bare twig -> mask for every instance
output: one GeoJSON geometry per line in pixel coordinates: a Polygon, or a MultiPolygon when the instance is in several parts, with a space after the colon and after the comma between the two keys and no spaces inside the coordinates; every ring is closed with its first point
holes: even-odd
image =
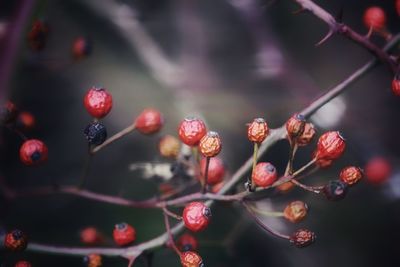
{"type": "Polygon", "coordinates": [[[96,153],[103,148],[116,141],[135,130],[135,124],[133,124],[129,126],[118,132],[109,138],[102,144],[98,146],[97,146],[90,151],[92,154],[96,153]]]}

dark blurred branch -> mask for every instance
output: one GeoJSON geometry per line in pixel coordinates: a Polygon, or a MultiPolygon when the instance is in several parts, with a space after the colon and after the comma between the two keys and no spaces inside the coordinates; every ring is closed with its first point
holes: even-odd
{"type": "Polygon", "coordinates": [[[328,12],[310,0],[293,0],[302,6],[302,8],[309,11],[317,17],[329,25],[329,32],[322,42],[326,41],[332,33],[336,33],[342,35],[365,48],[388,66],[394,74],[397,69],[396,65],[397,65],[387,53],[373,43],[365,36],[360,35],[344,23],[340,23],[328,12]]]}

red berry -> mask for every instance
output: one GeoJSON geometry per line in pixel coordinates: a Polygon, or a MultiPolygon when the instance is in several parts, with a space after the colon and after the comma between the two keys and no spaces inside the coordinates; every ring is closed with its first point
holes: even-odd
{"type": "Polygon", "coordinates": [[[173,136],[169,135],[165,135],[159,142],[158,147],[160,153],[163,157],[170,158],[175,158],[179,155],[180,149],[180,143],[178,139],[173,136]]]}
{"type": "Polygon", "coordinates": [[[135,122],[135,126],[138,131],[143,134],[152,134],[158,132],[162,127],[164,123],[164,119],[162,114],[157,110],[155,109],[148,108],[143,110],[141,114],[137,117],[135,122]]]}
{"type": "Polygon", "coordinates": [[[41,20],[35,20],[29,33],[28,34],[28,43],[30,47],[33,51],[38,51],[43,50],[46,44],[49,32],[49,28],[47,23],[45,21],[41,20]]]}
{"type": "Polygon", "coordinates": [[[289,181],[279,185],[278,187],[277,185],[277,190],[278,190],[282,193],[286,193],[290,191],[290,190],[294,188],[295,184],[293,184],[293,183],[289,181]]]}
{"type": "Polygon", "coordinates": [[[30,267],[32,266],[30,262],[26,261],[18,261],[15,265],[15,267],[30,267]]]}
{"type": "Polygon", "coordinates": [[[11,101],[7,101],[7,102],[1,105],[0,108],[0,123],[2,124],[6,124],[14,122],[15,119],[17,118],[18,112],[16,105],[12,102],[11,101]]]}
{"type": "Polygon", "coordinates": [[[97,229],[93,227],[87,227],[80,232],[80,238],[82,243],[86,245],[97,245],[102,243],[103,241],[103,236],[99,233],[97,229]]]}
{"type": "Polygon", "coordinates": [[[293,223],[297,223],[301,221],[306,217],[308,209],[307,205],[304,202],[300,201],[294,201],[290,203],[289,203],[284,210],[284,217],[288,220],[293,223]]]}
{"type": "Polygon", "coordinates": [[[363,19],[364,23],[367,28],[371,28],[375,30],[381,30],[385,28],[386,20],[386,15],[383,9],[379,7],[375,6],[372,6],[365,10],[363,19]]]}
{"type": "MultiPolygon", "coordinates": [[[[333,163],[333,160],[327,159],[317,159],[316,163],[315,164],[320,168],[326,168],[330,167],[333,163]]],[[[315,156],[317,152],[317,150],[314,150],[312,154],[312,158],[315,158],[315,156]]]]}
{"type": "Polygon", "coordinates": [[[178,132],[180,140],[185,144],[193,147],[198,145],[202,137],[206,135],[207,131],[206,127],[203,121],[199,119],[192,117],[186,117],[180,124],[178,128],[178,132]]]}
{"type": "Polygon", "coordinates": [[[278,176],[276,168],[270,163],[268,162],[261,162],[256,165],[256,166],[253,173],[252,174],[252,179],[256,186],[263,187],[267,187],[271,185],[276,181],[278,176]]]}
{"type": "Polygon", "coordinates": [[[13,251],[22,251],[26,249],[28,242],[27,237],[23,231],[16,229],[12,231],[7,233],[4,240],[4,245],[6,249],[13,251]]]}
{"type": "Polygon", "coordinates": [[[204,265],[201,257],[196,253],[191,251],[186,251],[188,252],[183,252],[180,256],[182,267],[204,267],[204,265]]]}
{"type": "Polygon", "coordinates": [[[84,105],[88,113],[92,116],[99,119],[104,117],[111,111],[112,107],[112,96],[105,88],[97,87],[93,87],[89,89],[84,98],[84,105]]]}
{"type": "MultiPolygon", "coordinates": [[[[217,157],[210,158],[210,159],[208,171],[208,176],[207,183],[211,185],[214,185],[220,183],[223,179],[225,172],[224,164],[221,158],[217,157]]],[[[205,174],[206,164],[207,159],[206,158],[202,158],[200,162],[200,167],[201,173],[204,177],[205,174]]]]}
{"type": "Polygon", "coordinates": [[[286,123],[286,128],[289,139],[294,140],[302,134],[304,130],[306,122],[305,117],[301,114],[294,114],[286,123]]]}
{"type": "Polygon", "coordinates": [[[265,140],[269,133],[269,129],[267,124],[263,118],[255,118],[252,123],[249,124],[247,133],[248,135],[248,139],[252,142],[258,143],[262,143],[265,140]]]}
{"type": "Polygon", "coordinates": [[[318,160],[322,159],[325,160],[334,160],[338,158],[344,153],[346,145],[344,138],[341,136],[339,132],[335,131],[330,131],[325,133],[319,138],[315,155],[315,158],[318,160]]]}
{"type": "Polygon", "coordinates": [[[20,160],[26,165],[36,165],[38,164],[46,161],[48,157],[48,149],[46,145],[41,141],[36,139],[31,139],[26,141],[21,145],[20,152],[19,151],[20,156],[20,160]]]}
{"type": "Polygon", "coordinates": [[[392,91],[394,95],[399,96],[400,96],[400,80],[398,78],[394,78],[392,82],[392,91]]]}
{"type": "Polygon", "coordinates": [[[198,232],[203,230],[208,226],[211,216],[211,211],[209,207],[207,207],[204,203],[200,202],[192,202],[188,204],[187,204],[183,212],[183,219],[186,227],[190,230],[194,232],[198,232]]]}
{"type": "Polygon", "coordinates": [[[343,168],[341,172],[340,173],[340,180],[350,186],[356,184],[363,176],[363,171],[358,167],[353,166],[349,166],[344,168],[343,168]]]}
{"type": "Polygon", "coordinates": [[[400,0],[396,0],[396,1],[395,5],[397,14],[400,16],[400,0]]]}
{"type": "Polygon", "coordinates": [[[200,141],[199,146],[200,153],[205,157],[214,157],[219,154],[222,148],[222,143],[218,133],[213,131],[209,131],[200,141]]]}
{"type": "Polygon", "coordinates": [[[116,244],[120,246],[125,246],[130,244],[135,241],[136,237],[136,233],[135,229],[131,226],[125,223],[119,223],[121,224],[116,224],[113,233],[113,237],[116,244]]]}
{"type": "Polygon", "coordinates": [[[90,41],[83,37],[79,37],[75,39],[72,46],[72,54],[75,59],[82,59],[86,57],[90,54],[92,50],[92,46],[90,41]]]}
{"type": "Polygon", "coordinates": [[[182,252],[189,251],[196,251],[198,248],[198,242],[196,238],[192,235],[187,233],[185,233],[178,239],[177,243],[178,247],[182,252]]]}
{"type": "Polygon", "coordinates": [[[91,267],[98,267],[102,266],[102,259],[101,255],[95,254],[90,254],[86,256],[83,259],[84,266],[91,267]]]}
{"type": "Polygon", "coordinates": [[[379,184],[384,182],[390,177],[392,169],[391,165],[388,160],[383,157],[375,157],[371,159],[370,159],[365,166],[365,173],[367,180],[368,181],[374,184],[379,184]]]}
{"type": "Polygon", "coordinates": [[[25,131],[29,131],[33,129],[35,125],[35,118],[31,113],[27,112],[20,112],[18,115],[16,122],[16,126],[21,129],[25,131]]]}
{"type": "Polygon", "coordinates": [[[294,244],[295,246],[300,248],[305,247],[310,245],[314,242],[316,238],[315,233],[314,233],[307,229],[299,229],[290,236],[290,242],[294,244]]]}
{"type": "Polygon", "coordinates": [[[297,137],[296,141],[299,146],[304,146],[309,144],[313,139],[316,133],[316,131],[314,125],[311,123],[306,123],[304,127],[304,129],[301,135],[297,137]]]}

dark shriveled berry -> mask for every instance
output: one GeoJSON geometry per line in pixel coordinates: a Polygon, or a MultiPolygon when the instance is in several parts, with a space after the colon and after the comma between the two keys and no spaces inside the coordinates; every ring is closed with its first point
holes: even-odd
{"type": "Polygon", "coordinates": [[[28,242],[27,237],[23,231],[16,229],[9,232],[7,233],[4,240],[4,247],[9,250],[12,251],[22,251],[26,249],[28,242]]]}
{"type": "Polygon", "coordinates": [[[337,180],[331,180],[333,181],[329,181],[328,184],[325,185],[322,191],[328,200],[337,201],[342,199],[346,196],[347,192],[347,188],[348,188],[347,184],[341,181],[337,180]]]}
{"type": "Polygon", "coordinates": [[[306,247],[310,245],[315,242],[316,237],[315,233],[307,229],[299,229],[290,236],[290,242],[294,244],[296,247],[301,248],[306,247]]]}
{"type": "Polygon", "coordinates": [[[106,127],[102,124],[98,122],[93,122],[86,127],[84,131],[86,138],[91,145],[100,145],[106,140],[107,136],[107,132],[106,127]]]}

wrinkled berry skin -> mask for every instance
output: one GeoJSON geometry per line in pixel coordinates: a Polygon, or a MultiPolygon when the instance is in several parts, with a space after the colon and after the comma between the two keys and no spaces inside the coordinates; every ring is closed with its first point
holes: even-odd
{"type": "Polygon", "coordinates": [[[267,124],[263,118],[255,118],[252,123],[249,124],[247,133],[249,141],[256,143],[261,143],[265,140],[269,133],[269,129],[267,124]]]}
{"type": "Polygon", "coordinates": [[[363,19],[364,23],[364,24],[368,29],[371,28],[378,31],[384,29],[386,24],[386,15],[383,9],[379,7],[375,6],[372,6],[365,10],[363,19]]]}
{"type": "Polygon", "coordinates": [[[4,240],[4,247],[7,249],[11,251],[22,251],[26,249],[28,242],[27,236],[20,230],[16,229],[9,232],[7,233],[4,240]]]}
{"type": "Polygon", "coordinates": [[[177,158],[178,154],[179,156],[180,147],[180,143],[178,139],[173,136],[169,135],[167,135],[160,139],[158,146],[159,152],[163,157],[170,158],[177,158]]]}
{"type": "Polygon", "coordinates": [[[300,201],[294,201],[290,203],[289,203],[284,210],[284,217],[288,220],[293,223],[297,223],[303,220],[306,216],[308,211],[308,207],[304,202],[300,201]]]}
{"type": "Polygon", "coordinates": [[[183,218],[185,226],[190,230],[194,232],[198,232],[203,230],[208,226],[211,216],[211,212],[210,208],[205,205],[204,203],[200,202],[192,202],[188,204],[187,204],[183,212],[183,218]]]}
{"type": "Polygon", "coordinates": [[[15,267],[30,267],[32,266],[30,262],[26,261],[18,261],[15,265],[15,267]]]}
{"type": "Polygon", "coordinates": [[[103,238],[96,228],[92,227],[87,227],[80,232],[80,238],[82,243],[86,245],[97,245],[102,243],[103,242],[103,238]]]}
{"type": "Polygon", "coordinates": [[[92,43],[87,39],[83,37],[79,37],[75,39],[72,46],[72,54],[74,58],[78,60],[81,59],[82,59],[90,55],[92,51],[92,43]]]}
{"type": "Polygon", "coordinates": [[[198,248],[198,242],[196,238],[192,235],[187,233],[185,233],[178,239],[177,244],[179,250],[183,252],[190,251],[196,251],[198,248]]]}
{"type": "Polygon", "coordinates": [[[125,223],[116,224],[113,232],[113,237],[116,244],[120,246],[125,246],[130,244],[135,241],[136,237],[136,233],[135,229],[131,226],[125,223]]]}
{"type": "Polygon", "coordinates": [[[398,78],[394,78],[392,82],[392,91],[395,96],[400,96],[400,80],[398,78]]]}
{"type": "Polygon", "coordinates": [[[93,117],[100,119],[104,117],[111,111],[113,102],[112,97],[112,96],[105,88],[97,87],[93,87],[89,89],[84,98],[84,105],[88,113],[93,117]]]}
{"type": "Polygon", "coordinates": [[[353,166],[350,166],[343,168],[340,173],[340,180],[348,185],[353,185],[357,183],[362,179],[363,175],[363,171],[358,167],[353,166]]]}
{"type": "Polygon", "coordinates": [[[31,113],[27,112],[20,112],[17,117],[16,122],[16,127],[24,131],[28,131],[32,130],[35,126],[36,121],[35,118],[31,113]]]}
{"type": "Polygon", "coordinates": [[[290,236],[290,242],[296,246],[296,247],[301,248],[306,247],[314,243],[316,238],[315,233],[307,229],[299,229],[290,236]]]}
{"type": "Polygon", "coordinates": [[[294,114],[286,123],[286,127],[288,138],[295,141],[297,137],[299,137],[303,132],[305,127],[306,121],[304,116],[300,114],[294,114]]]}
{"type": "Polygon", "coordinates": [[[341,136],[339,132],[335,131],[329,131],[320,136],[319,141],[318,139],[317,149],[315,153],[315,158],[318,160],[333,160],[337,159],[344,153],[346,145],[344,138],[341,136]]]}
{"type": "Polygon", "coordinates": [[[48,149],[46,145],[41,141],[36,139],[29,139],[24,142],[21,147],[19,152],[20,158],[23,164],[30,166],[32,165],[36,165],[46,161],[48,157],[48,149]]]}
{"type": "Polygon", "coordinates": [[[204,267],[204,265],[201,257],[196,253],[191,251],[186,251],[188,252],[183,252],[180,256],[181,263],[182,267],[204,267]]]}
{"type": "Polygon", "coordinates": [[[18,113],[18,110],[16,106],[13,102],[9,101],[8,101],[0,106],[0,124],[6,124],[14,122],[17,117],[18,113]]]}
{"type": "Polygon", "coordinates": [[[28,44],[32,51],[40,51],[44,49],[46,45],[49,32],[49,28],[47,23],[45,21],[41,20],[35,20],[29,33],[28,34],[28,44]]]}
{"type": "Polygon", "coordinates": [[[101,145],[107,138],[107,132],[106,127],[102,124],[98,122],[94,122],[92,123],[91,123],[85,128],[84,133],[87,140],[89,144],[94,145],[101,145]]]}
{"type": "Polygon", "coordinates": [[[270,163],[268,162],[261,162],[256,165],[256,166],[252,175],[252,179],[255,185],[259,187],[267,187],[271,185],[276,181],[278,176],[276,168],[270,163]]]}
{"type": "Polygon", "coordinates": [[[388,160],[386,158],[382,157],[375,157],[371,159],[370,159],[365,166],[365,174],[367,181],[373,184],[380,184],[386,181],[390,176],[392,171],[392,167],[388,160]]]}
{"type": "Polygon", "coordinates": [[[101,255],[95,254],[90,254],[86,256],[83,259],[84,266],[89,267],[98,267],[102,266],[102,259],[101,255]]]}
{"type": "Polygon", "coordinates": [[[135,122],[135,126],[136,128],[140,133],[148,135],[153,134],[161,130],[162,127],[164,123],[164,119],[163,116],[158,110],[150,108],[147,108],[142,111],[140,115],[136,118],[135,122]]]}
{"type": "MultiPolygon", "coordinates": [[[[328,168],[332,165],[334,161],[329,159],[317,159],[316,163],[315,161],[316,166],[318,166],[320,168],[328,168]]],[[[316,153],[317,155],[317,150],[314,150],[312,154],[312,158],[315,158],[316,153]]]]}
{"type": "Polygon", "coordinates": [[[222,143],[218,133],[213,131],[209,131],[200,141],[199,146],[199,150],[201,154],[205,157],[214,157],[219,154],[222,148],[222,143]]]}
{"type": "Polygon", "coordinates": [[[325,185],[322,191],[325,196],[328,200],[335,201],[341,200],[346,196],[348,187],[347,184],[341,181],[337,180],[331,180],[333,181],[329,181],[328,184],[325,185]]]}
{"type": "Polygon", "coordinates": [[[207,131],[205,124],[203,121],[197,118],[191,117],[186,117],[180,124],[178,128],[178,132],[180,140],[185,144],[189,146],[193,147],[198,145],[202,137],[206,135],[207,131]]]}
{"type": "MultiPolygon", "coordinates": [[[[208,173],[207,184],[212,185],[214,185],[220,183],[223,179],[225,173],[225,169],[223,160],[221,158],[217,157],[212,157],[214,158],[210,158],[209,168],[208,169],[208,173]]],[[[203,177],[205,176],[206,163],[207,159],[206,158],[202,158],[200,162],[200,170],[203,177]]]]}
{"type": "Polygon", "coordinates": [[[305,123],[304,129],[301,135],[296,138],[297,145],[301,146],[305,146],[309,144],[314,139],[316,132],[314,125],[311,123],[305,123]]]}

